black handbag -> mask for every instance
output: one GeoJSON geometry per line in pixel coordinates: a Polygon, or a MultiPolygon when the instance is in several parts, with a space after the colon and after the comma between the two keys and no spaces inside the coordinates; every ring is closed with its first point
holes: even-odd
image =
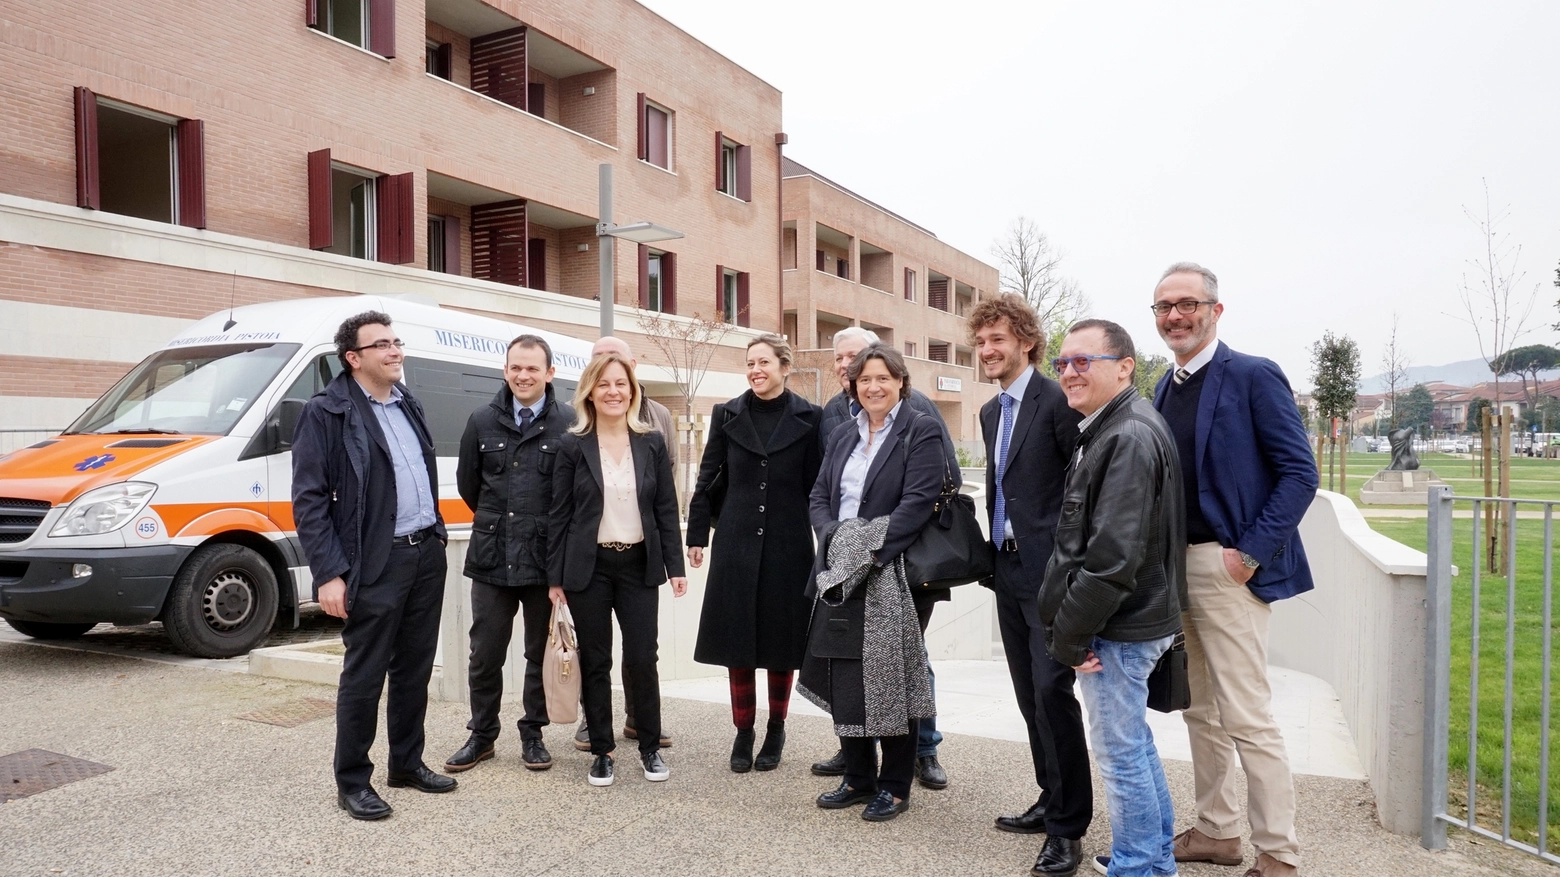
{"type": "Polygon", "coordinates": [[[991,545],[981,530],[973,499],[956,488],[945,471],[945,479],[931,519],[903,554],[907,580],[912,590],[939,590],[988,579],[994,575],[994,557],[991,545]]]}
{"type": "MultiPolygon", "coordinates": [[[[704,493],[708,504],[710,524],[712,528],[718,528],[718,519],[722,511],[729,485],[726,461],[723,460],[719,469],[705,488],[704,493]]],[[[732,417],[729,410],[723,408],[722,429],[729,423],[732,417]]]]}
{"type": "Polygon", "coordinates": [[[1185,648],[1184,634],[1177,633],[1170,647],[1160,657],[1148,680],[1148,707],[1160,712],[1168,713],[1188,709],[1191,701],[1188,674],[1188,660],[1185,648]]]}

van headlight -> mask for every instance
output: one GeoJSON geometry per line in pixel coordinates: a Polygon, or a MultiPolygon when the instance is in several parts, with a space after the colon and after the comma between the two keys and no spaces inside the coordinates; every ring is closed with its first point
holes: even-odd
{"type": "Polygon", "coordinates": [[[98,535],[114,531],[127,523],[145,508],[156,490],[156,485],[142,482],[124,482],[91,490],[74,500],[50,531],[49,536],[98,535]]]}

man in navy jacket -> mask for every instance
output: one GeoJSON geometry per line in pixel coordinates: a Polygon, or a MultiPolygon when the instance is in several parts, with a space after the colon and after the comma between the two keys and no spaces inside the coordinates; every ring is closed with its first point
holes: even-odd
{"type": "Polygon", "coordinates": [[[1288,382],[1275,362],[1236,352],[1216,340],[1216,327],[1223,310],[1214,273],[1194,263],[1172,264],[1155,289],[1153,307],[1158,330],[1174,354],[1175,366],[1158,384],[1153,402],[1175,434],[1185,484],[1189,606],[1183,616],[1192,700],[1185,714],[1193,757],[1197,811],[1195,824],[1176,837],[1175,860],[1237,865],[1243,862],[1235,766],[1237,758],[1247,777],[1251,842],[1259,856],[1245,877],[1289,877],[1298,873],[1299,847],[1294,827],[1295,793],[1285,747],[1272,713],[1266,666],[1270,603],[1311,590],[1314,585],[1297,529],[1318,488],[1318,475],[1288,382]]]}

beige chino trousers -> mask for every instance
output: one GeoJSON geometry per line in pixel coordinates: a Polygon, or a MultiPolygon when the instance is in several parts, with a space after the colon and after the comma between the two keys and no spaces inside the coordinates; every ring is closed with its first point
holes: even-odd
{"type": "Polygon", "coordinates": [[[1271,608],[1233,578],[1224,565],[1221,545],[1210,542],[1190,545],[1186,557],[1189,606],[1182,616],[1188,658],[1191,705],[1183,714],[1189,734],[1194,771],[1198,831],[1215,839],[1239,838],[1241,831],[1235,767],[1237,758],[1247,777],[1251,842],[1256,851],[1298,868],[1300,851],[1295,831],[1296,798],[1285,745],[1271,710],[1272,695],[1267,676],[1267,650],[1271,608]]]}

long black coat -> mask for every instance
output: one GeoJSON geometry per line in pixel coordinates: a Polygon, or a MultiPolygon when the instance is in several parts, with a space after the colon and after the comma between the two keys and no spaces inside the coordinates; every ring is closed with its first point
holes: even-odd
{"type": "Polygon", "coordinates": [[[713,546],[694,658],[704,664],[785,671],[800,668],[812,602],[804,595],[814,556],[813,535],[809,525],[808,499],[822,460],[818,435],[821,409],[787,390],[788,407],[766,444],[756,430],[747,406],[753,397],[752,391],[714,407],[710,433],[688,514],[688,545],[707,546],[711,521],[708,487],[724,467],[727,487],[713,546]]]}

